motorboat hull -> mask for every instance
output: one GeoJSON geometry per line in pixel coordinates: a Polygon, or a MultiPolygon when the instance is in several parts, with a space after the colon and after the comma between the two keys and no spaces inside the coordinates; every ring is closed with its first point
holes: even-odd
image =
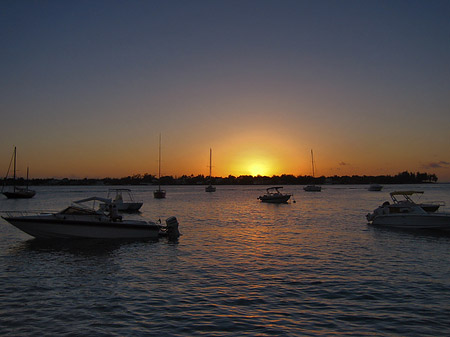
{"type": "Polygon", "coordinates": [[[374,184],[372,185],[370,185],[368,189],[368,191],[381,191],[383,187],[382,185],[374,184]]]}
{"type": "Polygon", "coordinates": [[[115,222],[107,219],[95,221],[90,220],[70,219],[59,218],[54,215],[38,216],[4,217],[5,220],[22,231],[34,237],[47,239],[54,238],[79,239],[83,238],[96,239],[155,239],[159,237],[160,226],[154,223],[143,221],[136,221],[132,220],[115,222]]]}
{"type": "Polygon", "coordinates": [[[272,203],[288,203],[286,202],[290,199],[290,195],[282,195],[278,196],[261,196],[257,199],[261,200],[261,202],[272,203]]]}
{"type": "Polygon", "coordinates": [[[22,190],[24,191],[7,192],[3,192],[4,195],[9,199],[27,199],[31,198],[35,196],[36,192],[32,190],[22,190]]]}
{"type": "Polygon", "coordinates": [[[155,190],[154,193],[154,198],[161,199],[166,197],[166,192],[163,190],[155,190]]]}
{"type": "Polygon", "coordinates": [[[375,217],[372,221],[372,225],[386,226],[398,228],[411,229],[429,229],[450,230],[450,214],[403,214],[395,214],[379,215],[375,217]]]}
{"type": "Polygon", "coordinates": [[[118,211],[125,212],[137,212],[142,207],[143,203],[137,202],[139,203],[129,203],[125,202],[121,203],[116,202],[115,204],[116,204],[118,211]]]}

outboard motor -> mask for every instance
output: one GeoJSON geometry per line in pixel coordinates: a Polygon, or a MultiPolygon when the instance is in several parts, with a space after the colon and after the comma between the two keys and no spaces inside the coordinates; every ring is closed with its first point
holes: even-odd
{"type": "Polygon", "coordinates": [[[165,220],[166,222],[166,232],[169,239],[177,239],[180,235],[178,228],[179,224],[176,217],[172,216],[165,220]]]}

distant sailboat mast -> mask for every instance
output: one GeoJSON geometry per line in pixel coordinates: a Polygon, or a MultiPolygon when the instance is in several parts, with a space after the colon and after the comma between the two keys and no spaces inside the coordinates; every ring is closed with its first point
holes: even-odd
{"type": "Polygon", "coordinates": [[[29,168],[27,165],[27,185],[26,186],[28,191],[29,187],[29,168]]]}
{"type": "Polygon", "coordinates": [[[209,184],[205,189],[206,192],[214,192],[216,191],[216,187],[212,186],[212,150],[210,147],[210,153],[209,174],[209,184]]]}
{"type": "Polygon", "coordinates": [[[154,197],[160,199],[165,198],[166,192],[165,190],[161,190],[161,148],[161,134],[159,134],[159,152],[158,163],[159,161],[158,170],[158,183],[159,187],[157,191],[156,189],[154,192],[154,197]]]}
{"type": "Polygon", "coordinates": [[[16,147],[14,147],[14,165],[13,182],[13,191],[16,192],[16,182],[15,184],[16,180],[16,147]]]}
{"type": "Polygon", "coordinates": [[[212,150],[210,147],[210,157],[209,170],[210,168],[209,173],[209,178],[211,181],[212,171],[212,150]]]}
{"type": "Polygon", "coordinates": [[[158,177],[159,186],[159,190],[161,190],[160,178],[161,176],[161,133],[159,136],[159,161],[158,159],[159,164],[158,177]]]}
{"type": "Polygon", "coordinates": [[[320,192],[321,190],[321,186],[318,186],[314,185],[315,175],[315,164],[313,155],[313,151],[311,148],[311,155],[312,171],[313,185],[309,185],[304,187],[304,190],[308,192],[320,192]]]}

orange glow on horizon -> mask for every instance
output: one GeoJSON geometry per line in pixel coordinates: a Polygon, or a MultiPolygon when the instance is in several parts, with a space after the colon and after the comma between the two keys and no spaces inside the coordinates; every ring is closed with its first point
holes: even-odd
{"type": "MultiPolygon", "coordinates": [[[[228,132],[226,136],[218,135],[205,142],[203,135],[189,138],[189,143],[182,137],[174,136],[169,133],[163,138],[161,176],[209,175],[209,148],[212,148],[212,177],[243,176],[247,175],[268,177],[284,175],[304,176],[311,175],[311,164],[310,149],[314,144],[315,176],[395,175],[404,171],[435,173],[441,182],[450,181],[450,170],[445,167],[441,168],[423,167],[430,159],[418,159],[412,154],[404,152],[401,159],[395,151],[384,150],[382,157],[373,155],[376,147],[370,143],[363,147],[336,146],[334,140],[325,144],[289,135],[282,133],[269,133],[267,129],[260,127],[256,130],[241,132],[228,132]]],[[[18,144],[17,176],[26,177],[26,167],[30,167],[30,178],[121,178],[137,174],[158,175],[158,138],[152,135],[137,139],[128,138],[123,142],[117,143],[113,147],[95,143],[89,146],[81,140],[74,145],[74,141],[63,143],[64,147],[58,148],[45,144],[33,148],[27,144],[18,144]]],[[[0,161],[2,171],[6,173],[11,157],[11,147],[4,146],[0,161]]]]}

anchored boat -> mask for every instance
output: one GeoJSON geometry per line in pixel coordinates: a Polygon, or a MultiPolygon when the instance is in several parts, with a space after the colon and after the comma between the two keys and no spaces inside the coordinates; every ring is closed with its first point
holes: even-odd
{"type": "Polygon", "coordinates": [[[390,193],[393,203],[387,201],[377,208],[371,213],[367,214],[366,218],[371,224],[398,228],[411,229],[429,229],[450,230],[450,213],[444,213],[436,212],[440,205],[436,203],[429,203],[419,204],[413,201],[410,196],[417,193],[422,193],[424,192],[412,191],[398,191],[390,193]],[[406,200],[397,200],[398,195],[404,196],[406,200]]]}
{"type": "MultiPolygon", "coordinates": [[[[321,186],[319,186],[312,184],[314,185],[308,185],[304,187],[304,191],[309,192],[320,192],[321,190],[321,186]]],[[[312,171],[312,177],[314,180],[315,176],[315,164],[313,155],[313,151],[311,148],[311,153],[312,171]]]]}
{"type": "Polygon", "coordinates": [[[216,191],[216,187],[212,185],[212,175],[211,177],[212,171],[212,150],[210,147],[210,157],[209,170],[209,179],[208,177],[209,184],[205,189],[206,192],[214,192],[216,191]]]}
{"type": "Polygon", "coordinates": [[[158,190],[154,190],[154,198],[158,199],[162,199],[166,197],[166,191],[161,189],[161,133],[159,136],[159,150],[158,169],[158,186],[159,184],[158,190]]]}
{"type": "Polygon", "coordinates": [[[273,203],[287,203],[291,196],[291,194],[285,193],[280,192],[279,189],[281,189],[284,187],[271,187],[266,189],[266,194],[263,195],[256,198],[262,202],[273,203]]]}
{"type": "Polygon", "coordinates": [[[115,205],[110,199],[96,197],[92,197],[75,202],[70,206],[59,212],[54,213],[50,212],[37,212],[30,214],[32,212],[3,211],[2,218],[11,224],[24,232],[34,237],[48,239],[53,238],[76,239],[155,239],[163,235],[173,239],[179,237],[178,224],[176,217],[167,217],[165,226],[156,222],[141,220],[125,220],[119,214],[115,205]],[[87,206],[83,203],[94,200],[108,205],[108,212],[104,212],[87,206]]]}
{"type": "MultiPolygon", "coordinates": [[[[2,192],[7,198],[12,199],[28,199],[34,197],[36,193],[35,191],[28,188],[28,178],[29,170],[27,166],[27,184],[26,188],[16,186],[16,156],[17,150],[16,152],[16,147],[14,147],[13,157],[12,159],[14,164],[13,167],[13,185],[12,190],[6,191],[4,191],[4,187],[3,185],[2,192]]],[[[5,182],[8,177],[10,167],[9,167],[5,178],[5,182]]],[[[11,163],[10,161],[10,165],[11,167],[11,163]]]]}

